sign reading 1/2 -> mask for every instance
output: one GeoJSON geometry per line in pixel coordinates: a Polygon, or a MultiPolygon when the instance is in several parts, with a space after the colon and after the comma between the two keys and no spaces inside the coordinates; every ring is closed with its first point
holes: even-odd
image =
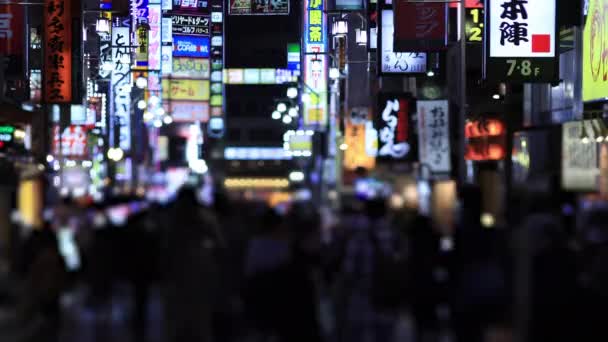
{"type": "Polygon", "coordinates": [[[484,14],[484,10],[480,8],[466,8],[466,16],[465,23],[467,42],[474,43],[481,43],[483,40],[484,14]]]}

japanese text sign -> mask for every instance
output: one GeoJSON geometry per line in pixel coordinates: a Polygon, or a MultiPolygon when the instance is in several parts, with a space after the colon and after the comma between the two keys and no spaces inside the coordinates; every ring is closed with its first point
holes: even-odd
{"type": "Polygon", "coordinates": [[[580,139],[583,127],[589,135],[589,140],[594,141],[594,136],[593,121],[573,122],[564,123],[562,129],[562,178],[561,180],[562,186],[565,190],[588,191],[596,191],[598,177],[600,173],[598,162],[598,148],[601,144],[597,145],[593,143],[586,144],[582,143],[580,139]]]}
{"type": "Polygon", "coordinates": [[[303,49],[306,54],[304,58],[304,81],[309,91],[310,99],[307,103],[303,103],[303,110],[304,124],[323,131],[327,119],[328,107],[327,101],[328,71],[327,57],[325,55],[327,48],[326,16],[324,12],[324,4],[323,0],[304,0],[304,30],[303,49]]]}
{"type": "Polygon", "coordinates": [[[0,5],[0,54],[5,55],[23,55],[24,49],[24,41],[23,32],[24,34],[23,22],[24,16],[23,11],[23,7],[19,5],[0,5]]]}
{"type": "MultiPolygon", "coordinates": [[[[112,95],[113,99],[111,103],[111,114],[113,112],[111,128],[118,127],[119,131],[119,137],[118,146],[125,151],[129,151],[131,146],[131,123],[130,119],[131,97],[131,83],[130,64],[131,64],[129,27],[113,27],[112,32],[112,58],[114,62],[114,69],[111,76],[112,95]]],[[[116,146],[116,142],[111,140],[112,146],[116,146]]],[[[113,139],[113,134],[111,134],[109,139],[113,139]]]]}
{"type": "Polygon", "coordinates": [[[170,114],[175,122],[194,122],[198,121],[203,122],[207,122],[209,119],[209,102],[194,101],[196,102],[178,101],[166,101],[164,105],[166,112],[170,114]]]}
{"type": "Polygon", "coordinates": [[[467,8],[465,11],[465,30],[467,42],[472,43],[481,43],[483,40],[484,14],[484,10],[479,8],[467,8]]]}
{"type": "Polygon", "coordinates": [[[173,57],[185,57],[208,58],[209,56],[210,41],[209,37],[193,37],[189,36],[173,35],[173,57]]]}
{"type": "Polygon", "coordinates": [[[198,80],[176,79],[162,79],[163,99],[174,100],[206,101],[210,99],[210,86],[208,80],[198,80]]]}
{"type": "Polygon", "coordinates": [[[71,60],[72,56],[72,36],[71,27],[72,23],[71,16],[70,0],[46,0],[44,9],[45,47],[45,57],[44,61],[45,69],[45,101],[48,103],[67,103],[72,101],[72,64],[71,60]]]}
{"type": "Polygon", "coordinates": [[[394,41],[394,31],[393,10],[382,10],[380,21],[380,42],[379,40],[380,56],[379,60],[380,66],[380,73],[421,73],[426,72],[427,64],[427,57],[426,53],[406,52],[395,52],[393,47],[394,41]]]}
{"type": "Polygon", "coordinates": [[[413,3],[406,0],[396,0],[394,7],[394,41],[393,50],[397,52],[419,52],[443,50],[447,47],[447,30],[448,8],[446,3],[413,3]]]}
{"type": "Polygon", "coordinates": [[[557,42],[556,19],[556,0],[486,0],[486,22],[485,41],[486,58],[484,70],[487,78],[504,81],[541,82],[551,82],[557,78],[557,69],[558,61],[556,57],[557,42]]]}
{"type": "Polygon", "coordinates": [[[378,136],[378,157],[388,159],[412,159],[417,151],[411,147],[417,142],[412,138],[415,132],[411,128],[411,97],[404,94],[393,94],[381,93],[379,96],[379,109],[378,107],[379,118],[377,118],[378,136]]]}
{"type": "Polygon", "coordinates": [[[449,128],[449,108],[447,100],[438,100],[434,101],[417,101],[418,125],[420,163],[424,165],[430,172],[435,174],[440,173],[445,174],[451,171],[449,128]]]}
{"type": "Polygon", "coordinates": [[[148,66],[150,70],[161,70],[161,4],[151,4],[148,6],[149,14],[148,21],[150,29],[149,34],[149,43],[148,66]]]}
{"type": "Polygon", "coordinates": [[[197,15],[192,15],[174,14],[171,16],[172,24],[172,30],[173,34],[180,34],[198,36],[209,36],[210,32],[210,20],[209,16],[197,15]]]}

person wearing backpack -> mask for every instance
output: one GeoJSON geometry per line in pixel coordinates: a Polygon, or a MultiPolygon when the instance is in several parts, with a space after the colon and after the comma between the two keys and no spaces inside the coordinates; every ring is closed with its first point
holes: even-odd
{"type": "Polygon", "coordinates": [[[344,276],[348,282],[349,299],[347,303],[347,326],[346,341],[368,341],[383,342],[392,340],[395,326],[399,312],[403,305],[407,289],[407,255],[398,233],[389,223],[387,219],[387,209],[384,199],[373,199],[366,202],[366,215],[359,215],[353,222],[353,234],[346,246],[344,265],[344,276]]]}

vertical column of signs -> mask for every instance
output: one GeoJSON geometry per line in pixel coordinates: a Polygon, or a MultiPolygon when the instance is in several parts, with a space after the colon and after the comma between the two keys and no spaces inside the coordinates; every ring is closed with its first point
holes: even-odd
{"type": "Polygon", "coordinates": [[[308,127],[323,130],[327,121],[328,111],[327,95],[328,77],[328,66],[326,54],[327,50],[327,23],[324,4],[324,0],[304,0],[304,21],[303,25],[304,33],[303,45],[304,57],[304,70],[303,75],[305,86],[304,92],[309,93],[309,101],[303,104],[303,112],[304,124],[308,127]]]}
{"type": "Polygon", "coordinates": [[[170,29],[171,38],[165,33],[163,40],[172,40],[172,53],[168,54],[165,47],[165,54],[163,58],[166,62],[171,61],[170,66],[163,67],[163,72],[167,74],[163,79],[163,101],[166,112],[172,115],[174,122],[190,123],[195,122],[206,122],[209,118],[210,83],[211,29],[211,5],[206,1],[193,2],[189,1],[173,1],[172,7],[165,17],[164,26],[170,29]]]}
{"type": "Polygon", "coordinates": [[[211,5],[212,6],[211,15],[211,96],[210,100],[211,114],[212,117],[223,117],[224,112],[223,107],[224,100],[223,95],[224,86],[223,81],[224,53],[224,40],[223,17],[223,1],[219,0],[214,0],[211,5]]]}

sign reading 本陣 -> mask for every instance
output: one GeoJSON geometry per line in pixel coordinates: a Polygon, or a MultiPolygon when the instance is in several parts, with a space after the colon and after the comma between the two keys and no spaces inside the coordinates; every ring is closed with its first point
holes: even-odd
{"type": "Polygon", "coordinates": [[[605,57],[608,53],[608,0],[589,0],[588,11],[583,33],[583,56],[582,60],[583,68],[583,101],[604,100],[608,95],[608,61],[605,57]]]}
{"type": "Polygon", "coordinates": [[[303,116],[305,125],[319,130],[323,130],[327,119],[328,110],[327,97],[327,86],[328,70],[327,59],[324,53],[327,51],[326,16],[324,12],[324,4],[323,0],[304,0],[304,39],[303,39],[305,55],[304,60],[304,71],[303,71],[305,87],[310,99],[307,103],[303,103],[303,116]]]}
{"type": "Polygon", "coordinates": [[[485,78],[498,81],[541,82],[552,82],[558,79],[558,60],[556,52],[557,47],[556,6],[556,0],[486,0],[486,16],[487,22],[485,26],[485,56],[484,70],[485,78]]]}
{"type": "Polygon", "coordinates": [[[196,15],[172,14],[171,18],[172,22],[172,30],[173,34],[180,34],[196,36],[209,36],[210,32],[210,16],[196,15]]]}
{"type": "Polygon", "coordinates": [[[427,167],[432,174],[445,174],[451,171],[450,149],[448,100],[436,100],[434,101],[417,101],[418,125],[420,163],[427,167]]]}
{"type": "Polygon", "coordinates": [[[72,65],[71,61],[72,57],[72,36],[71,27],[72,25],[70,0],[45,0],[44,13],[44,50],[45,54],[44,63],[45,72],[44,76],[45,88],[45,94],[44,98],[47,103],[67,103],[72,101],[72,65]]]}

